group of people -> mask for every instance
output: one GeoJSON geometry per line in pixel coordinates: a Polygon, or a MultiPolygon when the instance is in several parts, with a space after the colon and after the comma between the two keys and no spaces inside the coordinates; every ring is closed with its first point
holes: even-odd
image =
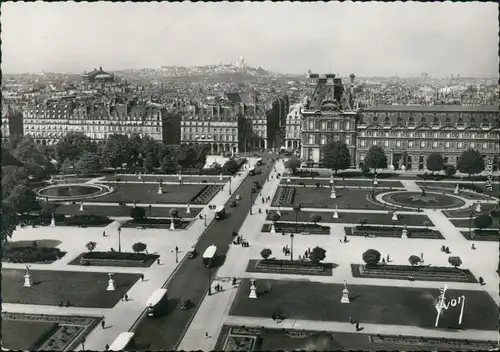
{"type": "Polygon", "coordinates": [[[221,292],[223,289],[222,284],[221,286],[218,282],[218,284],[216,284],[214,288],[216,292],[221,292]]]}
{"type": "Polygon", "coordinates": [[[449,247],[443,245],[441,248],[441,251],[447,253],[445,254],[450,254],[450,250],[449,247]]]}
{"type": "Polygon", "coordinates": [[[289,249],[288,245],[285,245],[283,248],[283,253],[286,255],[284,256],[288,256],[291,252],[290,247],[289,249]]]}
{"type": "Polygon", "coordinates": [[[278,314],[273,312],[271,318],[272,316],[272,319],[278,323],[282,322],[285,318],[286,317],[282,314],[278,314]]]}
{"type": "Polygon", "coordinates": [[[63,300],[60,300],[58,304],[59,307],[70,307],[72,304],[70,300],[68,298],[64,304],[63,300]]]}

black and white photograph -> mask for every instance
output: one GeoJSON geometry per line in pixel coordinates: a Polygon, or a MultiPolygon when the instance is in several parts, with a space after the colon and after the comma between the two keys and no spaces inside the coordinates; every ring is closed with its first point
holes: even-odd
{"type": "Polygon", "coordinates": [[[492,1],[437,2],[365,1],[327,2],[49,1],[4,1],[0,4],[2,93],[1,262],[1,351],[244,351],[493,351],[498,350],[500,207],[500,115],[499,4],[492,1]]]}

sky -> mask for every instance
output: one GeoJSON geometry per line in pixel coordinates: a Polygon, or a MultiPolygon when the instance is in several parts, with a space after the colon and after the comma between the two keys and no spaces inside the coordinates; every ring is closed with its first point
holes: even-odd
{"type": "Polygon", "coordinates": [[[219,3],[75,2],[9,2],[1,4],[2,71],[6,73],[47,72],[80,73],[102,66],[104,70],[159,68],[163,65],[192,66],[235,62],[241,55],[252,68],[260,66],[273,72],[306,74],[308,70],[319,73],[335,73],[344,76],[354,72],[357,76],[414,76],[424,72],[436,77],[455,75],[481,77],[497,77],[499,72],[498,45],[499,36],[498,7],[495,3],[466,2],[462,3],[402,3],[348,3],[290,3],[223,2],[219,3]]]}

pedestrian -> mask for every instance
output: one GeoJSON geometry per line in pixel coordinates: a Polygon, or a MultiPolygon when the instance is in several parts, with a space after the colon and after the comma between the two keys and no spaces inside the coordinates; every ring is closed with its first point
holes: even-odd
{"type": "Polygon", "coordinates": [[[233,277],[232,280],[232,285],[235,286],[236,285],[236,281],[237,281],[235,277],[233,277]]]}
{"type": "Polygon", "coordinates": [[[481,286],[484,285],[484,281],[483,277],[479,277],[479,279],[478,280],[481,286]]]}
{"type": "Polygon", "coordinates": [[[208,338],[209,337],[208,332],[205,332],[205,337],[208,338]]]}
{"type": "Polygon", "coordinates": [[[104,230],[102,236],[105,237],[106,236],[106,232],[104,230]]]}
{"type": "Polygon", "coordinates": [[[349,321],[352,325],[354,323],[352,318],[353,317],[349,316],[349,321]]]}
{"type": "Polygon", "coordinates": [[[356,331],[359,331],[360,329],[359,322],[356,322],[356,331]]]}
{"type": "Polygon", "coordinates": [[[390,262],[390,257],[391,256],[387,255],[387,262],[390,262]]]}
{"type": "Polygon", "coordinates": [[[102,319],[101,324],[102,329],[105,329],[105,321],[103,320],[102,319]]]}
{"type": "Polygon", "coordinates": [[[286,246],[283,246],[282,251],[284,254],[286,251],[286,246]]]}
{"type": "Polygon", "coordinates": [[[157,265],[160,265],[160,259],[158,257],[157,261],[157,265]]]}
{"type": "Polygon", "coordinates": [[[308,257],[308,253],[307,249],[304,253],[304,257],[307,258],[308,257]]]}
{"type": "Polygon", "coordinates": [[[143,280],[144,282],[144,274],[141,273],[140,277],[142,282],[143,280]]]}
{"type": "Polygon", "coordinates": [[[339,239],[339,243],[342,243],[342,239],[339,239]]]}
{"type": "Polygon", "coordinates": [[[127,294],[125,294],[124,297],[125,301],[128,302],[128,298],[129,298],[127,294]]]}
{"type": "Polygon", "coordinates": [[[475,243],[472,243],[471,248],[473,250],[477,249],[476,248],[474,244],[475,243]]]}
{"type": "Polygon", "coordinates": [[[107,344],[105,346],[105,351],[108,351],[110,346],[107,344]]]}
{"type": "Polygon", "coordinates": [[[344,243],[347,243],[347,237],[345,234],[344,239],[344,243]]]}

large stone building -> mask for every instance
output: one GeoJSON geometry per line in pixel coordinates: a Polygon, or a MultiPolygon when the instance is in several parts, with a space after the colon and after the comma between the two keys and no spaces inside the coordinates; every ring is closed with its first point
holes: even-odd
{"type": "Polygon", "coordinates": [[[220,153],[225,152],[238,153],[239,131],[239,113],[231,106],[226,106],[218,104],[213,105],[191,106],[189,112],[183,116],[180,123],[181,133],[181,144],[191,144],[206,145],[210,146],[211,153],[220,153]]]}
{"type": "Polygon", "coordinates": [[[16,108],[4,102],[2,105],[2,110],[1,131],[2,141],[8,140],[12,137],[17,136],[23,136],[23,123],[22,112],[16,108]]]}
{"type": "Polygon", "coordinates": [[[41,104],[25,106],[23,114],[24,120],[24,134],[29,135],[38,143],[45,145],[54,144],[68,132],[82,132],[92,139],[104,142],[110,134],[120,134],[131,135],[135,133],[143,136],[147,135],[156,140],[162,140],[162,126],[165,110],[159,106],[147,104],[137,104],[130,102],[120,103],[91,100],[86,101],[68,100],[61,100],[53,101],[49,100],[41,104]]]}
{"type": "Polygon", "coordinates": [[[89,72],[84,72],[82,76],[82,78],[83,82],[88,84],[99,83],[106,83],[113,82],[115,79],[114,75],[111,74],[104,71],[103,70],[100,66],[99,70],[95,69],[93,71],[89,72]]]}
{"type": "Polygon", "coordinates": [[[396,106],[392,105],[368,108],[360,112],[357,125],[356,157],[358,165],[362,164],[370,147],[376,145],[383,147],[388,159],[388,164],[398,169],[403,165],[408,169],[419,170],[425,169],[427,155],[433,152],[438,152],[443,155],[445,163],[456,164],[457,158],[464,150],[473,149],[478,151],[498,169],[498,161],[500,134],[499,110],[495,107],[466,106],[450,105],[420,106],[396,106]]]}
{"type": "Polygon", "coordinates": [[[311,81],[309,86],[311,90],[307,101],[302,111],[302,140],[301,159],[309,165],[314,166],[320,165],[322,158],[322,149],[328,142],[337,140],[344,141],[347,145],[351,153],[351,165],[355,166],[356,144],[356,126],[357,112],[353,108],[354,75],[350,75],[351,86],[348,91],[345,90],[341,78],[337,78],[334,74],[328,74],[322,78],[317,74],[310,74],[311,81]]]}
{"type": "Polygon", "coordinates": [[[302,119],[302,110],[304,107],[304,105],[300,103],[291,106],[290,111],[287,115],[286,119],[285,130],[285,143],[284,148],[290,151],[297,151],[301,149],[301,141],[302,119]]]}

